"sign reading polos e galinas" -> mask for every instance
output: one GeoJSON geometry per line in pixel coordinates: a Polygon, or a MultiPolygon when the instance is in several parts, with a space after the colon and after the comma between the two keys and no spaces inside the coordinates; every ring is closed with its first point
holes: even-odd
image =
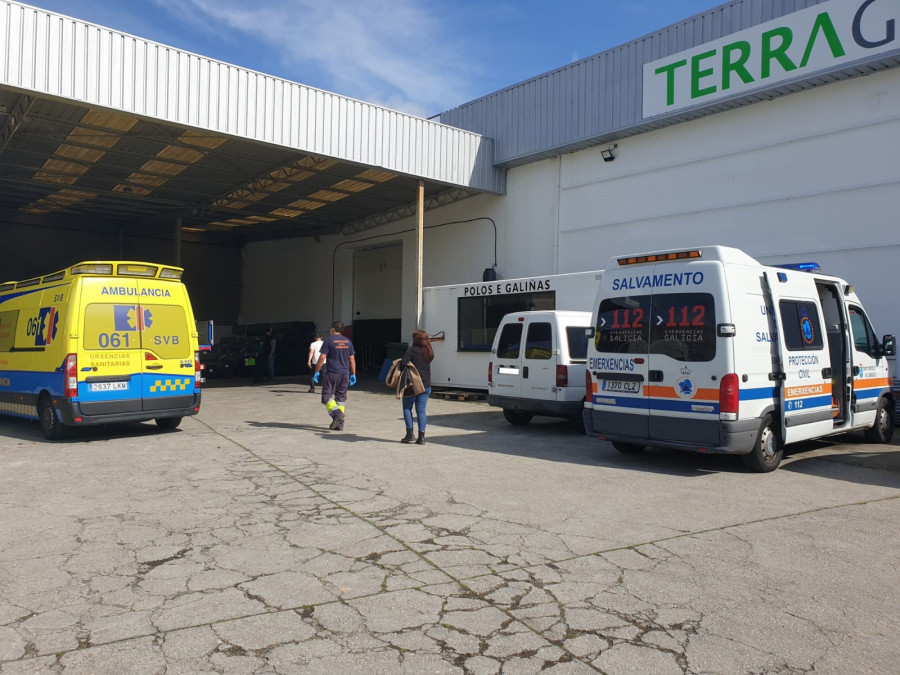
{"type": "Polygon", "coordinates": [[[897,25],[900,21],[900,0],[830,0],[647,64],[643,71],[643,117],[647,118],[767,87],[777,83],[831,69],[871,56],[900,49],[897,25]]]}

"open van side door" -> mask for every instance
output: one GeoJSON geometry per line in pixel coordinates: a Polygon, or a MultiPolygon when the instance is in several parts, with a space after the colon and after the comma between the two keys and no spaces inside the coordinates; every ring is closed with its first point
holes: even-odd
{"type": "Polygon", "coordinates": [[[781,271],[769,268],[765,272],[773,305],[773,316],[777,329],[780,370],[771,374],[770,378],[779,383],[778,394],[780,400],[783,442],[788,443],[824,436],[833,431],[832,388],[832,370],[814,276],[806,272],[785,270],[781,271]]]}

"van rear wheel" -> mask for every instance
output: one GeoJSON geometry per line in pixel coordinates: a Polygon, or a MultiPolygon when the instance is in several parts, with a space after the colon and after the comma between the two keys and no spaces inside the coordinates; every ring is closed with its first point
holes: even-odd
{"type": "Polygon", "coordinates": [[[165,418],[156,418],[155,421],[158,427],[163,430],[173,430],[177,428],[180,424],[183,418],[181,417],[169,417],[165,418]]]}
{"type": "Polygon", "coordinates": [[[64,427],[56,413],[52,403],[51,397],[45,394],[41,398],[39,404],[39,418],[41,431],[45,438],[49,440],[57,440],[63,437],[64,433],[64,427]]]}
{"type": "Polygon", "coordinates": [[[528,412],[520,411],[509,409],[503,409],[503,415],[508,422],[514,425],[526,425],[533,419],[533,414],[528,412]]]}
{"type": "Polygon", "coordinates": [[[775,470],[782,460],[784,451],[782,442],[773,426],[772,416],[768,413],[762,421],[757,439],[752,451],[742,457],[743,464],[756,472],[766,473],[775,470]]]}
{"type": "Polygon", "coordinates": [[[881,397],[879,401],[874,424],[865,433],[866,438],[869,442],[876,443],[885,444],[890,442],[892,438],[894,429],[894,417],[892,408],[889,401],[886,397],[881,397]]]}

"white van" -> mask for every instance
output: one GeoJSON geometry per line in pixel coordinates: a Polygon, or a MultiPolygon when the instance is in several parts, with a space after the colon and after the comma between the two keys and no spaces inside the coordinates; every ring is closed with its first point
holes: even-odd
{"type": "Polygon", "coordinates": [[[782,267],[764,266],[738,249],[716,246],[613,257],[601,281],[593,317],[594,334],[588,349],[587,399],[583,416],[587,433],[610,441],[621,452],[634,452],[649,446],[707,452],[742,454],[748,467],[763,473],[778,467],[786,444],[854,430],[866,430],[869,440],[884,443],[892,439],[894,403],[887,357],[895,354],[895,336],[887,335],[879,341],[852,286],[840,278],[820,274],[814,262],[782,267]]]}
{"type": "Polygon", "coordinates": [[[504,316],[496,333],[491,350],[488,380],[488,404],[502,408],[506,420],[515,425],[525,425],[536,415],[568,418],[576,422],[580,428],[585,395],[585,375],[588,334],[591,324],[591,313],[583,311],[547,310],[514,312],[504,316]]]}

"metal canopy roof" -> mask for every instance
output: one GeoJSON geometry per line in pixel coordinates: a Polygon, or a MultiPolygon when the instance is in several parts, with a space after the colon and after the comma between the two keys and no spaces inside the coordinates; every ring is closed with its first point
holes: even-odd
{"type": "Polygon", "coordinates": [[[475,134],[225,64],[8,0],[0,0],[0,222],[114,224],[126,230],[171,229],[179,217],[184,230],[245,241],[354,231],[410,214],[418,180],[424,180],[427,203],[443,203],[484,191],[501,193],[506,185],[503,170],[492,167],[492,142],[475,134]]]}

